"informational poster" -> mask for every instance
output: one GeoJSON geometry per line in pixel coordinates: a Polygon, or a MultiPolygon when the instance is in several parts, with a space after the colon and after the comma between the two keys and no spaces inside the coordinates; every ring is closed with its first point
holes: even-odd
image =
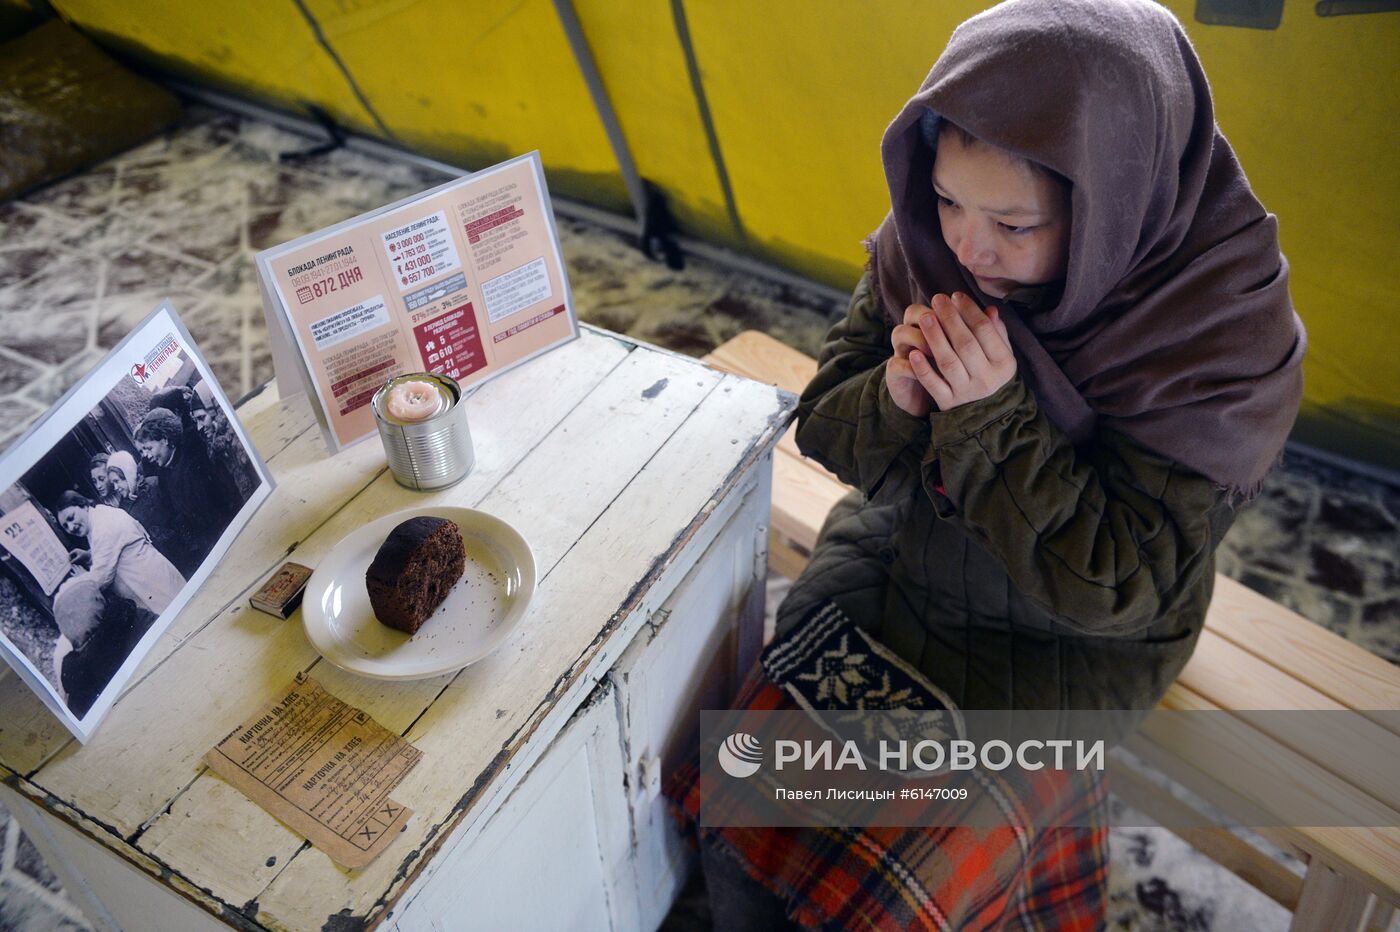
{"type": "Polygon", "coordinates": [[[25,500],[0,517],[0,545],[21,563],[39,585],[45,595],[51,596],[69,573],[71,565],[68,549],[64,546],[57,534],[42,517],[32,501],[25,500]]]}
{"type": "Polygon", "coordinates": [[[376,432],[370,399],[389,377],[424,370],[446,375],[468,387],[578,336],[578,327],[539,156],[533,152],[259,254],[257,260],[281,393],[308,390],[333,452],[376,432]]]}
{"type": "Polygon", "coordinates": [[[220,386],[169,302],[156,309],[0,458],[0,559],[6,563],[0,595],[0,655],[78,739],[88,740],[146,654],[215,567],[239,532],[273,490],[273,481],[220,386]]]}

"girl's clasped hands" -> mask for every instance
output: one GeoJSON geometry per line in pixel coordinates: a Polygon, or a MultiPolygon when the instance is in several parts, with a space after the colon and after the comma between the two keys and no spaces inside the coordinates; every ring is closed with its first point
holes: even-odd
{"type": "Polygon", "coordinates": [[[983,311],[972,298],[962,293],[934,295],[929,305],[911,305],[905,310],[904,322],[893,329],[891,340],[895,351],[886,368],[886,385],[893,401],[901,409],[916,417],[927,417],[935,403],[943,411],[990,396],[1012,379],[1017,367],[1007,330],[995,305],[983,311]]]}

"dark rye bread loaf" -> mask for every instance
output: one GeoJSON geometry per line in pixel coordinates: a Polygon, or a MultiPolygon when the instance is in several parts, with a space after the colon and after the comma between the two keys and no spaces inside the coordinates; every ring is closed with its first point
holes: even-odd
{"type": "Polygon", "coordinates": [[[464,544],[458,525],[447,519],[428,516],[410,518],[394,528],[378,551],[366,574],[366,586],[377,619],[387,626],[413,634],[443,601],[454,584],[463,575],[465,559],[464,544]]]}

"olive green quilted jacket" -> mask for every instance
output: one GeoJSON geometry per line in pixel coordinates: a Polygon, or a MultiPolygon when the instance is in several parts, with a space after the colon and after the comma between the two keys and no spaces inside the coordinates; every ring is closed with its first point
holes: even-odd
{"type": "Polygon", "coordinates": [[[1211,481],[1104,428],[1091,448],[1077,450],[1043,412],[1019,375],[988,398],[920,420],[895,406],[884,385],[885,362],[891,355],[890,330],[865,279],[854,294],[847,318],[831,330],[819,357],[819,371],[800,399],[798,447],[856,489],[828,517],[812,560],[778,612],[780,634],[827,597],[967,709],[1150,709],[1185,665],[1201,629],[1214,580],[1214,550],[1234,518],[1233,504],[1211,481]]]}

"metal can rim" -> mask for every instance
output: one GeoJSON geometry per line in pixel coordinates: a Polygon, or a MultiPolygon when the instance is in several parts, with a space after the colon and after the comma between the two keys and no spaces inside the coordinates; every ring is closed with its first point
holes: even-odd
{"type": "Polygon", "coordinates": [[[419,372],[417,373],[404,373],[388,378],[371,398],[371,406],[377,420],[398,427],[411,427],[430,423],[446,416],[460,404],[462,396],[460,384],[452,377],[436,373],[419,372]],[[419,421],[405,421],[394,417],[385,410],[384,401],[388,393],[395,385],[408,381],[423,381],[434,382],[447,391],[447,405],[441,410],[419,421]]]}

